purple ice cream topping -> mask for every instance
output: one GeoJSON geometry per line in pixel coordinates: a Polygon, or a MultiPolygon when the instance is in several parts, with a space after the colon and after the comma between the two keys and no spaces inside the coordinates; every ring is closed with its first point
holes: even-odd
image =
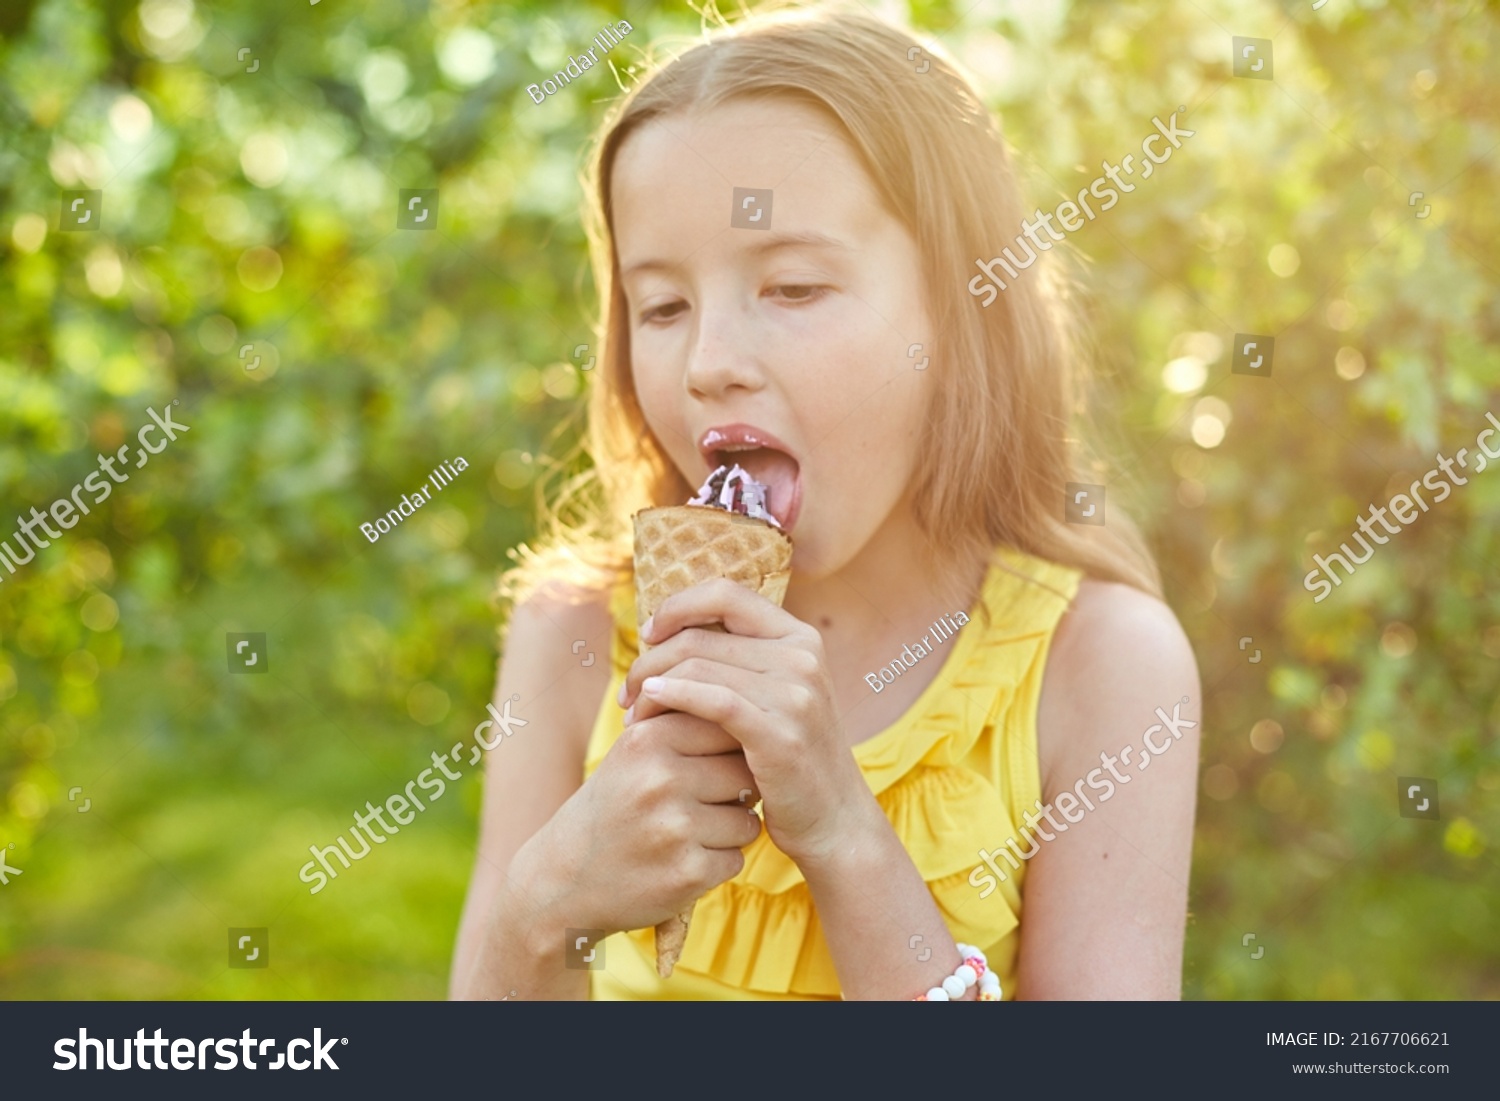
{"type": "Polygon", "coordinates": [[[731,466],[721,466],[713,472],[688,504],[718,508],[765,521],[780,529],[781,524],[766,506],[766,486],[753,480],[738,464],[731,466]]]}

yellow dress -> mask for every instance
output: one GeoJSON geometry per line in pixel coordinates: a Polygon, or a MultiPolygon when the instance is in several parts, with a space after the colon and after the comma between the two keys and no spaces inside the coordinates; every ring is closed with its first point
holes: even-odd
{"type": "MultiPolygon", "coordinates": [[[[980,601],[967,611],[968,622],[919,661],[943,663],[935,678],[897,722],[852,749],[862,773],[927,884],[955,940],[980,946],[999,978],[1005,999],[1013,997],[1025,863],[989,891],[979,852],[1021,837],[1022,815],[1040,800],[1036,716],[1046,658],[1056,626],[1077,591],[1080,572],[1006,548],[998,550],[986,574],[980,601]]],[[[605,968],[591,972],[591,998],[601,1000],[826,1000],[840,997],[839,983],[806,882],[795,864],[774,846],[765,832],[746,849],[743,871],[699,900],[683,952],[671,979],[656,975],[653,930],[614,934],[603,943],[605,968]]],[[[610,600],[616,627],[611,647],[613,676],[592,730],[584,776],[591,775],[623,730],[623,711],[614,700],[637,651],[633,590],[623,585],[610,600]]]]}

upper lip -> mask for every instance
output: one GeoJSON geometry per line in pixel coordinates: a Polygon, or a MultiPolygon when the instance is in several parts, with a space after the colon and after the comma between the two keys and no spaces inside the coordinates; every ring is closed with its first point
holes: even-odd
{"type": "Polygon", "coordinates": [[[721,465],[716,460],[716,453],[727,447],[753,447],[774,449],[783,452],[797,462],[797,457],[788,446],[771,433],[752,425],[736,424],[709,427],[698,440],[698,448],[705,461],[712,470],[721,465]]]}

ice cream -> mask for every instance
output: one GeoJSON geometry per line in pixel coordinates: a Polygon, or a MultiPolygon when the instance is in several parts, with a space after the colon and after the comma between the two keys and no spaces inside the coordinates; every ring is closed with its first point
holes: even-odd
{"type": "MultiPolygon", "coordinates": [[[[720,577],[728,578],[781,605],[789,579],[793,544],[766,506],[766,487],[756,482],[736,464],[717,468],[687,505],[645,509],[635,515],[635,582],[638,626],[650,618],[668,597],[703,581],[720,577]]],[[[691,904],[685,911],[655,927],[657,971],[663,978],[670,976],[685,943],[693,908],[691,904]]],[[[644,654],[650,646],[642,639],[639,649],[644,654]]]]}
{"type": "Polygon", "coordinates": [[[719,466],[687,505],[716,507],[742,515],[767,521],[779,529],[781,525],[766,507],[766,486],[754,481],[738,464],[731,467],[719,466]]]}

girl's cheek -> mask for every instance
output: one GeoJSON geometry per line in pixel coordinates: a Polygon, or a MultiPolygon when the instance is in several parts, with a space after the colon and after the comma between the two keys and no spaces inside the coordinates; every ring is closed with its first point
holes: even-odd
{"type": "Polygon", "coordinates": [[[666,443],[666,432],[673,414],[668,404],[663,399],[658,386],[654,385],[652,379],[636,377],[636,399],[642,411],[647,427],[666,443]]]}

